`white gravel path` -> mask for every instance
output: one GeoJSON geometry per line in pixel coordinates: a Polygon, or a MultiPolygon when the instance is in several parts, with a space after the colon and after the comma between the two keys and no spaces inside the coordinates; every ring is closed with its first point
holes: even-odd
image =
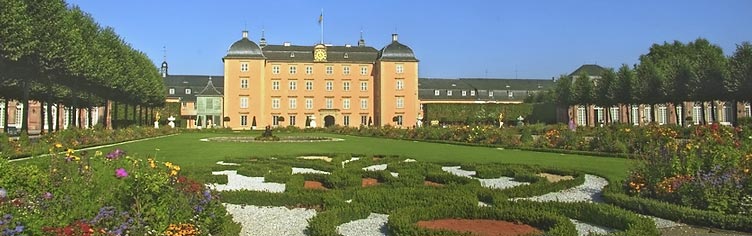
{"type": "Polygon", "coordinates": [[[236,163],[232,163],[221,161],[216,162],[217,165],[230,166],[240,166],[240,164],[236,163]]]}
{"type": "Polygon", "coordinates": [[[452,166],[450,167],[442,167],[443,171],[459,176],[478,180],[481,184],[481,186],[494,189],[503,189],[510,188],[522,185],[526,185],[530,183],[524,182],[520,182],[514,181],[509,177],[502,177],[490,179],[482,179],[474,177],[477,172],[473,171],[462,170],[460,166],[452,166]]]}
{"type": "Polygon", "coordinates": [[[292,174],[332,174],[329,172],[323,171],[310,168],[300,168],[292,167],[292,174]]]}
{"type": "Polygon", "coordinates": [[[657,228],[659,229],[675,227],[682,226],[686,226],[686,224],[684,224],[665,219],[652,216],[638,214],[638,215],[652,219],[655,223],[657,228]]]}
{"type": "Polygon", "coordinates": [[[360,158],[356,157],[352,157],[351,159],[347,160],[341,162],[342,168],[343,168],[346,166],[344,165],[350,162],[360,160],[360,158]]]}
{"type": "Polygon", "coordinates": [[[241,175],[238,175],[236,170],[229,170],[225,171],[216,171],[211,173],[214,175],[227,175],[228,180],[227,184],[207,184],[208,187],[215,190],[220,191],[246,190],[257,191],[273,192],[278,193],[284,192],[286,187],[285,184],[275,183],[270,183],[264,182],[264,177],[249,177],[241,175]]]}
{"type": "Polygon", "coordinates": [[[538,196],[526,198],[520,198],[522,199],[541,202],[557,201],[558,202],[602,202],[601,198],[600,198],[602,190],[609,182],[604,178],[592,175],[585,175],[585,180],[583,184],[576,187],[538,196]]]}
{"type": "Polygon", "coordinates": [[[590,235],[591,233],[596,234],[606,234],[617,231],[615,230],[610,228],[598,226],[583,222],[574,219],[570,219],[570,220],[575,226],[578,232],[578,235],[583,236],[590,235]]]}
{"type": "Polygon", "coordinates": [[[353,221],[340,225],[336,228],[338,233],[344,236],[387,236],[387,229],[386,225],[388,220],[388,215],[383,214],[371,213],[367,218],[353,221]]]}
{"type": "Polygon", "coordinates": [[[288,209],[285,207],[272,207],[245,205],[223,204],[232,216],[234,221],[241,224],[242,228],[240,235],[247,236],[265,236],[269,235],[282,236],[305,236],[305,230],[308,225],[308,221],[316,215],[316,211],[311,209],[296,208],[292,209],[288,209]]]}
{"type": "Polygon", "coordinates": [[[329,157],[325,156],[299,156],[298,159],[311,160],[321,160],[327,162],[331,162],[333,159],[329,157]]]}
{"type": "Polygon", "coordinates": [[[418,160],[412,159],[406,159],[401,162],[415,162],[418,160]]]}
{"type": "Polygon", "coordinates": [[[362,169],[366,171],[379,171],[386,170],[388,165],[386,164],[381,164],[379,165],[374,165],[363,168],[362,169]]]}

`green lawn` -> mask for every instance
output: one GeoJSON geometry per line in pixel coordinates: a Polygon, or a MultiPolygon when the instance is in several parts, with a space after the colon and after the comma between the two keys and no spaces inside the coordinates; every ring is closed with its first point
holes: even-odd
{"type": "MultiPolygon", "coordinates": [[[[257,136],[258,132],[237,134],[187,133],[145,141],[136,142],[102,149],[105,153],[118,147],[137,157],[156,156],[159,160],[173,162],[187,168],[212,166],[216,161],[255,156],[269,156],[273,155],[288,156],[314,154],[352,153],[370,155],[378,154],[385,155],[395,155],[430,162],[509,163],[526,164],[575,169],[605,177],[610,180],[620,180],[626,177],[631,162],[627,159],[514,150],[512,149],[500,150],[495,148],[466,146],[377,138],[350,136],[321,133],[291,134],[298,136],[323,136],[341,138],[346,141],[332,142],[298,143],[246,143],[224,142],[203,142],[199,139],[213,137],[240,135],[257,136]]],[[[275,134],[283,136],[289,134],[275,134]]]]}

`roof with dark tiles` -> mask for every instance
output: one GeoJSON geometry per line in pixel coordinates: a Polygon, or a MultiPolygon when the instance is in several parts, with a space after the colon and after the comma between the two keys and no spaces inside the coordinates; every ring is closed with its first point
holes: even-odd
{"type": "Polygon", "coordinates": [[[177,98],[183,101],[196,101],[196,95],[207,87],[208,79],[212,77],[212,84],[218,92],[223,91],[224,80],[224,76],[208,75],[169,75],[163,78],[165,84],[166,92],[168,98],[177,98]],[[175,89],[174,94],[169,94],[169,89],[175,89]],[[191,93],[187,95],[185,89],[191,89],[191,93]]]}

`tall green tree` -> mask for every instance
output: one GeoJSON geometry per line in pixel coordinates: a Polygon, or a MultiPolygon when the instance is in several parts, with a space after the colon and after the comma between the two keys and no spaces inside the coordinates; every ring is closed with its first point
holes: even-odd
{"type": "Polygon", "coordinates": [[[623,64],[619,69],[617,73],[617,80],[615,84],[614,96],[615,102],[623,106],[627,107],[627,116],[628,122],[633,121],[632,117],[639,114],[632,114],[631,110],[631,106],[634,102],[634,94],[635,74],[633,70],[627,65],[623,64]]]}
{"type": "Polygon", "coordinates": [[[718,45],[713,45],[705,39],[700,38],[688,44],[689,49],[692,50],[692,59],[697,68],[696,74],[697,78],[697,86],[694,94],[695,100],[703,102],[703,114],[705,109],[704,104],[709,101],[711,105],[711,122],[716,122],[716,101],[728,99],[728,90],[726,87],[726,81],[728,77],[727,59],[724,55],[722,50],[718,45]]]}
{"type": "Polygon", "coordinates": [[[637,67],[637,85],[639,97],[638,102],[645,104],[649,104],[651,107],[651,114],[648,114],[651,118],[652,123],[656,121],[656,104],[665,103],[667,99],[664,86],[665,77],[656,65],[649,60],[641,60],[641,64],[637,67]]]}
{"type": "Polygon", "coordinates": [[[607,125],[610,122],[612,114],[610,114],[611,110],[610,108],[617,104],[615,96],[617,78],[616,74],[612,68],[609,68],[603,72],[598,80],[595,81],[594,104],[598,106],[603,107],[605,112],[605,117],[604,121],[607,125]]]}
{"type": "Polygon", "coordinates": [[[594,87],[593,82],[590,77],[587,73],[582,73],[575,78],[574,77],[573,92],[573,100],[574,104],[585,105],[586,126],[590,126],[589,121],[590,116],[589,111],[589,105],[593,104],[594,98],[594,87]]]}
{"type": "MultiPolygon", "coordinates": [[[[730,74],[727,82],[727,86],[731,95],[735,101],[743,101],[747,103],[752,103],[752,44],[749,42],[744,42],[739,45],[737,45],[736,50],[729,60],[729,70],[730,74]]],[[[734,117],[734,121],[737,121],[736,117],[734,117]]],[[[735,107],[733,111],[737,111],[735,107]]]]}
{"type": "Polygon", "coordinates": [[[567,114],[566,120],[571,119],[569,112],[569,107],[574,104],[573,99],[573,95],[572,86],[573,82],[572,77],[565,75],[561,75],[556,81],[556,86],[554,90],[555,98],[557,105],[564,108],[568,111],[567,114]]]}

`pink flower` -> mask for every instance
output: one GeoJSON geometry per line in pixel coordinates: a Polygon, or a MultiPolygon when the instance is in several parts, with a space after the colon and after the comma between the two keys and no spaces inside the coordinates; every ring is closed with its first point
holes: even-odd
{"type": "Polygon", "coordinates": [[[128,176],[128,175],[127,171],[123,168],[118,168],[117,170],[116,168],[115,174],[117,178],[123,178],[128,176]]]}

